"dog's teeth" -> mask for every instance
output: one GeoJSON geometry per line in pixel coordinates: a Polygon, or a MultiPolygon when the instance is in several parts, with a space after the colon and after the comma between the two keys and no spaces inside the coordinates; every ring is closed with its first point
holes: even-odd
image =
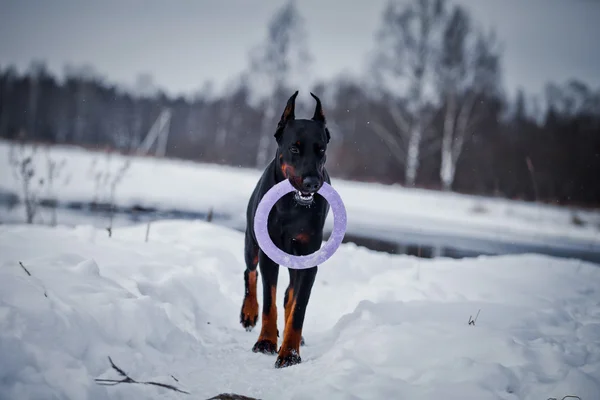
{"type": "Polygon", "coordinates": [[[302,202],[308,203],[312,203],[314,196],[314,194],[313,193],[309,193],[305,194],[303,192],[299,191],[297,191],[296,194],[296,199],[302,202]]]}

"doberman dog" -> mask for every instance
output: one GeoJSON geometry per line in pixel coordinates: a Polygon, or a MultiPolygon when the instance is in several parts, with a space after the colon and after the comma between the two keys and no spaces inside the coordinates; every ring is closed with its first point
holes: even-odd
{"type": "Polygon", "coordinates": [[[326,181],[330,185],[330,178],[325,168],[326,152],[330,137],[320,99],[311,93],[316,102],[313,119],[295,119],[295,101],[298,90],[289,99],[276,128],[274,136],[278,146],[274,158],[265,169],[248,202],[245,238],[245,259],[246,269],[244,273],[245,293],[240,316],[240,323],[249,331],[255,326],[258,318],[257,283],[257,265],[260,264],[263,288],[262,328],[257,341],[253,347],[253,351],[268,354],[278,354],[275,364],[276,369],[301,363],[299,348],[303,344],[302,329],[307,307],[317,272],[317,266],[305,269],[289,269],[290,282],[284,294],[285,326],[281,347],[277,350],[278,338],[276,296],[279,266],[259,249],[253,228],[255,211],[260,201],[268,189],[287,178],[296,190],[283,196],[274,206],[269,215],[267,224],[270,237],[275,245],[290,255],[307,255],[319,250],[323,240],[323,228],[330,206],[323,197],[315,194],[326,181]]]}

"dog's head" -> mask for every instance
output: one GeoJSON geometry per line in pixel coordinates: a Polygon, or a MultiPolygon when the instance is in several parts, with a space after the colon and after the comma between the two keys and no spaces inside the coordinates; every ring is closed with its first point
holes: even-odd
{"type": "Polygon", "coordinates": [[[295,119],[295,101],[298,90],[289,99],[278,124],[275,136],[278,146],[278,164],[284,177],[288,179],[297,191],[295,199],[301,203],[311,203],[313,196],[321,187],[324,181],[324,167],[326,159],[326,151],[330,136],[320,99],[311,92],[311,96],[316,100],[314,116],[310,119],[295,119]]]}

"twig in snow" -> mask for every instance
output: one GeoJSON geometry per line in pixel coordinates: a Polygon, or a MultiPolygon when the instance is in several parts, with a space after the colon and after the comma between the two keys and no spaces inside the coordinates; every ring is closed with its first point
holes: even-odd
{"type": "Polygon", "coordinates": [[[473,325],[474,326],[479,315],[480,311],[480,309],[479,309],[476,315],[475,319],[472,319],[472,316],[469,316],[469,320],[468,323],[469,325],[473,325]]]}
{"type": "MultiPolygon", "coordinates": [[[[573,395],[565,395],[561,400],[569,399],[573,399],[582,400],[579,396],[573,395]]],[[[551,397],[553,398],[549,398],[546,400],[558,400],[557,398],[551,397]]]]}
{"type": "Polygon", "coordinates": [[[533,186],[534,191],[535,201],[537,201],[539,197],[537,185],[535,177],[535,172],[533,164],[530,158],[526,156],[526,162],[527,166],[533,186]]]}
{"type": "MultiPolygon", "coordinates": [[[[23,264],[23,263],[19,261],[19,264],[22,268],[28,275],[29,276],[31,277],[32,275],[23,264]]],[[[45,288],[43,288],[44,292],[44,296],[47,297],[48,297],[45,288]]]]}
{"type": "Polygon", "coordinates": [[[127,159],[122,165],[116,173],[114,178],[110,184],[110,222],[109,229],[110,227],[112,230],[115,208],[115,191],[118,184],[120,183],[131,164],[131,160],[127,159]]]}
{"type": "MultiPolygon", "coordinates": [[[[107,231],[108,232],[108,236],[109,238],[112,237],[112,228],[113,227],[109,226],[105,228],[107,231]]],[[[111,223],[112,225],[112,222],[111,223]]]]}
{"type": "Polygon", "coordinates": [[[213,218],[213,208],[211,207],[208,212],[206,219],[207,222],[212,222],[213,218]]]}
{"type": "Polygon", "coordinates": [[[149,234],[151,222],[150,220],[147,225],[145,240],[145,242],[148,242],[149,238],[149,234]]]}
{"type": "Polygon", "coordinates": [[[137,384],[152,385],[161,387],[172,390],[177,392],[186,394],[190,394],[190,393],[177,388],[171,385],[162,383],[149,381],[145,382],[140,382],[135,380],[130,377],[120,368],[115,365],[110,356],[108,358],[112,368],[121,376],[125,377],[120,380],[108,379],[104,379],[96,378],[95,380],[98,384],[106,386],[112,386],[123,383],[130,383],[137,384]]]}
{"type": "Polygon", "coordinates": [[[31,274],[26,268],[23,264],[22,262],[19,262],[20,265],[26,273],[30,276],[32,276],[31,274]]]}

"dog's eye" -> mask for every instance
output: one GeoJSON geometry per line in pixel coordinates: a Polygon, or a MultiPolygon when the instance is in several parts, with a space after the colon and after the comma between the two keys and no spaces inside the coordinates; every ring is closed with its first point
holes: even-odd
{"type": "Polygon", "coordinates": [[[319,154],[322,155],[325,153],[325,149],[323,148],[319,148],[318,151],[319,154]]]}
{"type": "Polygon", "coordinates": [[[299,148],[295,146],[291,146],[289,150],[290,150],[290,152],[295,154],[299,153],[299,148]]]}

